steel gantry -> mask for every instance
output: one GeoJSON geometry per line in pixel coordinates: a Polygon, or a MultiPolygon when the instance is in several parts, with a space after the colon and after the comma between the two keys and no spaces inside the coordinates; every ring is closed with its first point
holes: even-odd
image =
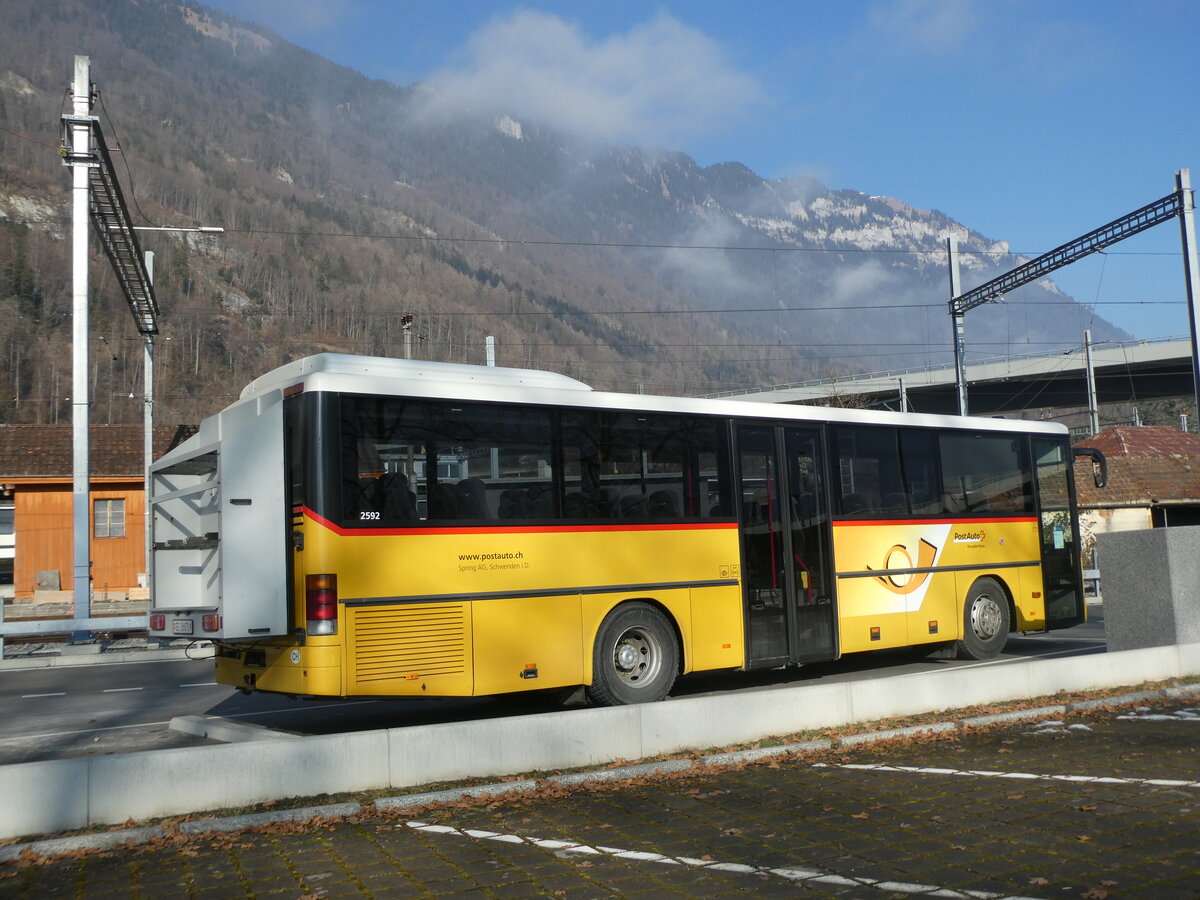
{"type": "Polygon", "coordinates": [[[1174,218],[1180,218],[1192,344],[1193,368],[1198,406],[1200,410],[1200,371],[1198,371],[1197,323],[1194,297],[1198,290],[1197,256],[1194,223],[1194,205],[1189,169],[1176,171],[1176,190],[1170,194],[1017,267],[971,290],[959,294],[957,259],[957,242],[952,236],[948,241],[951,278],[951,298],[949,308],[953,324],[959,414],[967,414],[967,391],[965,375],[965,342],[963,317],[968,310],[1002,297],[1007,293],[1087,256],[1174,218]]]}
{"type": "MultiPolygon", "coordinates": [[[[73,173],[72,286],[72,358],[73,556],[74,640],[85,640],[91,599],[88,340],[88,219],[94,226],[117,277],[147,349],[147,392],[150,388],[148,369],[153,335],[158,333],[158,307],[146,262],[137,240],[98,120],[91,114],[94,92],[90,77],[90,57],[76,55],[70,114],[62,115],[62,161],[73,173]]],[[[150,406],[147,398],[147,432],[150,428],[150,406]]]]}
{"type": "Polygon", "coordinates": [[[158,306],[149,273],[116,176],[105,140],[97,119],[93,116],[64,115],[62,119],[64,136],[63,147],[64,164],[70,166],[80,165],[87,170],[89,194],[89,216],[123,291],[139,333],[143,335],[158,334],[158,306]],[[77,141],[72,139],[76,129],[81,127],[89,130],[92,149],[77,148],[77,141]]]}

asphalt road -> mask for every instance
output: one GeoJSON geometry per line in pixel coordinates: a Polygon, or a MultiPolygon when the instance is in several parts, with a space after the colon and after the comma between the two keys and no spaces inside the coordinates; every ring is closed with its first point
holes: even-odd
{"type": "MultiPolygon", "coordinates": [[[[515,695],[506,697],[429,700],[294,700],[267,694],[244,695],[213,682],[211,661],[185,660],[5,671],[0,678],[0,764],[197,745],[212,742],[169,729],[172,717],[190,715],[218,716],[300,734],[322,734],[544,712],[559,708],[562,698],[554,694],[515,695]]],[[[1064,656],[1105,651],[1102,608],[1091,607],[1091,621],[1075,628],[1042,635],[1013,637],[1001,658],[983,663],[932,659],[911,650],[857,654],[836,662],[806,666],[800,669],[694,675],[680,679],[672,696],[679,698],[715,692],[768,690],[816,679],[835,681],[873,678],[946,667],[995,666],[1039,656],[1064,656]]]]}

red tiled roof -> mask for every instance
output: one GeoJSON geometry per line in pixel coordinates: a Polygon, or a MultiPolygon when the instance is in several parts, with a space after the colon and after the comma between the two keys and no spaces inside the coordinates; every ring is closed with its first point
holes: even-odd
{"type": "Polygon", "coordinates": [[[1104,451],[1108,464],[1108,485],[1102,489],[1095,488],[1091,475],[1091,462],[1085,459],[1077,461],[1075,473],[1080,505],[1087,507],[1146,506],[1157,504],[1200,503],[1200,436],[1167,426],[1114,426],[1079,442],[1080,446],[1092,447],[1104,451]]]}
{"type": "MultiPolygon", "coordinates": [[[[0,477],[71,477],[73,470],[72,425],[0,425],[0,477]]],[[[89,429],[89,468],[91,476],[117,476],[142,477],[144,466],[144,427],[140,424],[91,425],[89,429]]],[[[156,425],[154,429],[154,454],[157,458],[196,432],[195,425],[156,425]]]]}

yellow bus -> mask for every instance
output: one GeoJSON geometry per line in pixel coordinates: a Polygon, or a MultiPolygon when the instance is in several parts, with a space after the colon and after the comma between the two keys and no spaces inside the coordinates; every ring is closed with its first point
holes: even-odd
{"type": "Polygon", "coordinates": [[[659,701],[682,673],[792,666],[867,650],[923,645],[977,659],[998,655],[1011,633],[1069,627],[1085,618],[1068,432],[1054,424],[597,392],[575,379],[538,371],[323,354],[292,362],[250,383],[236,403],[202,423],[197,434],[152,466],[153,583],[152,637],[209,639],[215,646],[217,680],[241,689],[330,697],[464,696],[583,686],[594,704],[659,701]]]}

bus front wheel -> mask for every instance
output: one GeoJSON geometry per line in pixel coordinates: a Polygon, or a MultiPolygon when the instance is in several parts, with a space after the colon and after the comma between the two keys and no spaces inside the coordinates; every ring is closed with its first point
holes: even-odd
{"type": "Polygon", "coordinates": [[[993,658],[999,654],[1007,642],[1011,620],[1007,595],[999,583],[992,578],[981,578],[976,581],[969,590],[964,606],[963,621],[963,637],[956,644],[958,658],[980,660],[993,658]]]}
{"type": "Polygon", "coordinates": [[[641,603],[628,603],[610,612],[599,629],[593,655],[593,680],[587,691],[588,699],[595,704],[609,706],[659,701],[666,696],[673,684],[678,670],[679,653],[674,631],[666,617],[655,608],[641,603]]]}

